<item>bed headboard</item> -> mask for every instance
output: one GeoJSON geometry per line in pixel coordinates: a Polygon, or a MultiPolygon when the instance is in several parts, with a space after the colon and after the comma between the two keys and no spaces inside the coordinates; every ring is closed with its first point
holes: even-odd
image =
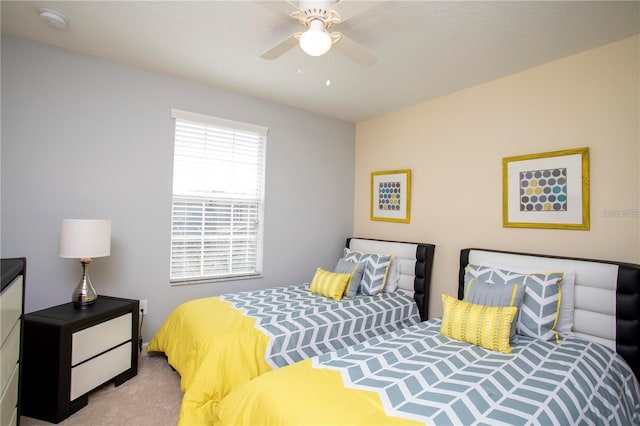
{"type": "Polygon", "coordinates": [[[436,245],[424,243],[418,243],[360,238],[347,238],[346,247],[351,249],[386,254],[392,254],[399,260],[400,268],[400,280],[399,287],[413,292],[413,296],[418,308],[422,320],[426,320],[428,316],[429,297],[434,253],[436,245]]]}
{"type": "Polygon", "coordinates": [[[574,335],[605,344],[614,349],[626,360],[636,375],[640,379],[640,265],[619,262],[554,256],[483,249],[468,248],[461,251],[460,260],[458,298],[462,299],[464,288],[464,270],[467,264],[482,264],[492,266],[500,265],[506,270],[510,266],[516,268],[536,268],[539,272],[558,271],[575,271],[574,312],[574,335]]]}

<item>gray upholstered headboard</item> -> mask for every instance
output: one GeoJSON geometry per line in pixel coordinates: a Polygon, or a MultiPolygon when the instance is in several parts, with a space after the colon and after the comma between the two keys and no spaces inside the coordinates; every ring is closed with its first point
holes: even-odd
{"type": "Polygon", "coordinates": [[[460,264],[458,298],[462,299],[464,288],[464,268],[469,264],[474,264],[518,268],[534,268],[540,271],[575,271],[574,312],[574,324],[573,331],[575,335],[607,345],[617,351],[628,363],[636,375],[640,379],[640,265],[600,260],[573,258],[524,253],[509,252],[486,249],[462,249],[460,259],[460,264]]]}
{"type": "Polygon", "coordinates": [[[420,315],[422,320],[426,320],[428,316],[429,293],[435,245],[431,244],[383,240],[353,237],[347,239],[345,246],[353,250],[358,250],[384,254],[392,254],[400,261],[400,280],[399,287],[413,292],[413,297],[417,304],[420,315]]]}

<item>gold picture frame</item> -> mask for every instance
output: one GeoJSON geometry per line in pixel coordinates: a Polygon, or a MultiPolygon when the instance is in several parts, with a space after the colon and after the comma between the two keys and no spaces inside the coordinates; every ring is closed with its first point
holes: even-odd
{"type": "Polygon", "coordinates": [[[589,165],[589,148],[581,148],[510,157],[503,158],[503,227],[538,228],[576,230],[590,230],[589,165]]]}
{"type": "Polygon", "coordinates": [[[404,169],[400,170],[371,172],[371,195],[370,216],[371,220],[404,223],[410,223],[411,169],[404,169]]]}

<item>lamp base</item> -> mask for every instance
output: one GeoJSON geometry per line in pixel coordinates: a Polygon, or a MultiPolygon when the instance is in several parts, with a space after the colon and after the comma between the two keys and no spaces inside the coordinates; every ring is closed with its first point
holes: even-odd
{"type": "Polygon", "coordinates": [[[82,258],[81,261],[83,268],[83,274],[80,282],[73,291],[72,297],[72,301],[75,307],[83,308],[92,305],[96,300],[98,296],[96,291],[91,282],[88,272],[88,266],[91,261],[91,258],[82,258]]]}

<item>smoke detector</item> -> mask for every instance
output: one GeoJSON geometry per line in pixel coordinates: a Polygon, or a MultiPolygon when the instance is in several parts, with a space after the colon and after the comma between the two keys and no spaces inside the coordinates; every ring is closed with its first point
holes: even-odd
{"type": "Polygon", "coordinates": [[[56,11],[49,9],[45,9],[43,8],[38,11],[40,18],[51,26],[57,29],[65,29],[67,25],[67,21],[64,15],[56,11]]]}

